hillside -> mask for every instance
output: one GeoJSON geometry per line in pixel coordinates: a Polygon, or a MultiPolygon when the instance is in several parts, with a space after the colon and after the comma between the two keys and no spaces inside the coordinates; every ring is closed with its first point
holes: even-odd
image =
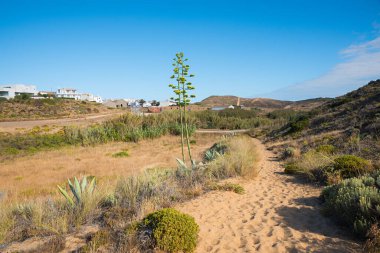
{"type": "Polygon", "coordinates": [[[368,84],[358,89],[336,98],[332,99],[308,112],[301,113],[291,122],[280,129],[274,131],[267,136],[267,140],[271,142],[276,141],[281,141],[283,147],[295,142],[304,150],[323,144],[331,144],[338,148],[342,153],[351,153],[366,157],[373,159],[380,159],[379,151],[380,147],[378,141],[380,134],[380,79],[378,80],[369,82],[368,84]]]}
{"type": "MultiPolygon", "coordinates": [[[[299,101],[293,102],[295,101],[285,101],[266,98],[240,98],[240,105],[244,105],[246,107],[253,107],[263,109],[284,109],[305,110],[309,110],[319,106],[330,99],[320,98],[299,101]]],[[[211,96],[199,102],[201,105],[206,107],[227,106],[232,105],[236,105],[239,97],[233,96],[211,96]]]]}
{"type": "Polygon", "coordinates": [[[372,136],[378,136],[380,133],[380,79],[375,81],[370,82],[366,85],[341,97],[338,97],[315,109],[314,113],[317,114],[310,120],[310,130],[313,132],[322,132],[334,130],[349,130],[349,129],[357,131],[361,134],[368,134],[372,136]]]}
{"type": "Polygon", "coordinates": [[[102,113],[106,113],[112,109],[110,109],[102,105],[91,102],[70,100],[60,99],[42,99],[38,100],[32,99],[27,99],[23,100],[0,100],[0,121],[8,121],[34,119],[47,119],[51,118],[74,117],[81,115],[102,113]]]}

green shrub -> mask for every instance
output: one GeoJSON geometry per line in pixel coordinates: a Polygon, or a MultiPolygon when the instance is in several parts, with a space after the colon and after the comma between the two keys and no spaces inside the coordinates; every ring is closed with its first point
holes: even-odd
{"type": "Polygon", "coordinates": [[[211,185],[210,188],[212,190],[226,191],[230,191],[234,192],[238,194],[244,194],[245,192],[245,190],[241,185],[237,184],[230,183],[226,183],[222,185],[215,184],[211,185]]]}
{"type": "Polygon", "coordinates": [[[283,171],[287,174],[298,174],[303,172],[304,170],[298,166],[295,162],[290,162],[285,165],[285,170],[283,171]]]}
{"type": "Polygon", "coordinates": [[[286,148],[285,148],[283,153],[282,156],[283,159],[286,159],[298,156],[300,155],[300,151],[297,149],[293,147],[288,147],[286,148]]]}
{"type": "Polygon", "coordinates": [[[297,119],[290,123],[290,128],[289,132],[291,133],[295,133],[303,131],[303,130],[309,126],[309,121],[308,117],[304,116],[299,116],[297,119]]]}
{"type": "Polygon", "coordinates": [[[352,155],[342,155],[334,160],[334,164],[333,165],[334,171],[339,171],[342,177],[344,178],[348,178],[362,175],[371,171],[372,169],[371,163],[363,158],[352,155]]]}
{"type": "Polygon", "coordinates": [[[336,150],[335,146],[331,145],[321,145],[317,147],[316,150],[318,152],[328,154],[332,154],[336,152],[336,150]]]}
{"type": "Polygon", "coordinates": [[[375,185],[375,178],[367,176],[364,177],[347,179],[338,184],[325,187],[320,195],[324,201],[324,210],[326,214],[334,216],[340,221],[352,228],[355,233],[363,237],[365,237],[372,224],[374,224],[379,220],[380,214],[380,194],[378,186],[375,185]]]}
{"type": "Polygon", "coordinates": [[[129,154],[127,150],[123,150],[125,151],[122,151],[112,154],[112,157],[117,158],[128,157],[129,155],[129,154]]]}
{"type": "Polygon", "coordinates": [[[197,243],[199,228],[193,217],[182,213],[172,208],[165,208],[148,215],[143,221],[140,229],[152,231],[153,240],[155,245],[154,246],[168,252],[194,252],[197,243]]]}

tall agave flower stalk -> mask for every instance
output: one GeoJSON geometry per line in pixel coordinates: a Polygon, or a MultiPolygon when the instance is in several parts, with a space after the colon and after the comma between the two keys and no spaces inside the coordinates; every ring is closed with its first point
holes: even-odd
{"type": "Polygon", "coordinates": [[[187,63],[188,59],[186,57],[184,60],[184,54],[181,52],[176,54],[176,56],[173,60],[173,64],[174,68],[173,70],[174,74],[170,77],[176,80],[177,84],[176,85],[172,84],[169,85],[173,90],[176,96],[171,98],[174,102],[178,105],[179,109],[181,128],[181,138],[182,158],[185,163],[184,146],[184,135],[186,135],[186,143],[188,151],[189,158],[192,164],[193,162],[190,145],[189,128],[186,106],[191,103],[191,98],[195,98],[195,94],[188,94],[195,89],[191,82],[188,82],[188,78],[194,77],[194,75],[189,73],[190,66],[187,63]]]}

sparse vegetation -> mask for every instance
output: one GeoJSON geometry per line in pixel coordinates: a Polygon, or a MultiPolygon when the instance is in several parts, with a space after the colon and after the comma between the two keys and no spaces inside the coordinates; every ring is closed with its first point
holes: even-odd
{"type": "Polygon", "coordinates": [[[9,100],[4,99],[1,101],[0,114],[0,121],[8,121],[26,119],[37,119],[56,118],[69,117],[94,113],[105,113],[109,111],[108,108],[100,104],[88,102],[81,103],[80,101],[70,100],[58,98],[32,99],[26,94],[17,96],[13,99],[9,100]]]}
{"type": "MultiPolygon", "coordinates": [[[[171,216],[171,210],[167,222],[173,222],[174,227],[185,229],[182,234],[175,230],[169,230],[160,223],[150,223],[154,215],[146,216],[146,215],[160,209],[169,207],[178,202],[183,201],[198,195],[205,191],[210,190],[209,185],[222,178],[238,176],[251,176],[257,173],[256,163],[258,159],[253,143],[246,137],[232,137],[224,140],[221,146],[226,152],[210,163],[202,164],[196,164],[191,168],[187,168],[185,164],[180,165],[176,170],[168,169],[151,169],[142,174],[121,179],[114,190],[110,191],[98,184],[97,190],[83,199],[82,204],[73,206],[76,200],[68,201],[65,194],[65,202],[61,199],[36,202],[26,202],[15,211],[9,206],[3,206],[0,210],[0,217],[5,218],[0,220],[0,242],[8,242],[18,240],[23,240],[32,236],[39,236],[52,235],[58,232],[63,235],[74,230],[83,224],[99,223],[102,227],[99,233],[107,235],[107,242],[103,241],[96,233],[83,249],[85,251],[96,249],[104,245],[115,251],[127,248],[131,249],[154,245],[164,250],[189,252],[193,251],[197,237],[194,233],[198,227],[182,214],[171,216]],[[135,223],[145,217],[142,223],[153,229],[151,234],[143,232],[135,223]],[[215,164],[218,160],[223,166],[219,167],[215,164]],[[174,237],[171,231],[176,231],[174,237]],[[182,220],[186,225],[182,227],[182,220]],[[148,237],[155,240],[147,240],[148,237]]],[[[232,184],[222,184],[220,189],[232,191],[241,194],[245,191],[240,185],[232,184]]],[[[73,188],[78,184],[80,188],[84,183],[74,179],[73,188]]]]}

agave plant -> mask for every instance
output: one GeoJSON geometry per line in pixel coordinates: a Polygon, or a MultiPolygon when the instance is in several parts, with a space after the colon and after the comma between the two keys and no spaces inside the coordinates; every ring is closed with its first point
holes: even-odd
{"type": "Polygon", "coordinates": [[[89,177],[91,178],[89,182],[88,183],[87,176],[83,177],[82,181],[78,180],[75,176],[74,181],[74,183],[72,183],[69,178],[68,181],[69,187],[74,197],[73,199],[66,190],[59,186],[58,187],[58,188],[61,193],[66,199],[71,206],[79,205],[83,202],[83,198],[87,195],[93,193],[93,192],[95,188],[95,184],[96,180],[95,177],[89,177]]]}
{"type": "Polygon", "coordinates": [[[210,162],[214,160],[218,157],[222,155],[217,151],[213,150],[209,150],[205,152],[204,159],[206,162],[210,162]]]}

